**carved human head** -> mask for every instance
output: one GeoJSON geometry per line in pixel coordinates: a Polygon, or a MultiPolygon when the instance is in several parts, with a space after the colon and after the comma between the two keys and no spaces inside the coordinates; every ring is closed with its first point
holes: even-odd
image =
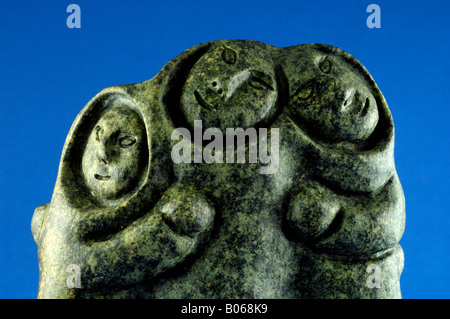
{"type": "Polygon", "coordinates": [[[271,117],[275,111],[278,91],[275,72],[271,57],[267,45],[253,41],[239,41],[220,41],[209,49],[195,64],[191,70],[184,85],[181,96],[181,108],[189,123],[192,127],[194,120],[203,120],[203,127],[231,128],[246,128],[255,126],[271,117]]]}
{"type": "Polygon", "coordinates": [[[126,106],[117,106],[105,110],[91,132],[86,145],[82,159],[82,171],[87,185],[93,195],[100,200],[114,200],[128,193],[137,183],[145,165],[148,157],[148,153],[145,126],[139,115],[133,110],[126,106]]]}
{"type": "MultiPolygon", "coordinates": [[[[371,135],[377,125],[379,118],[377,102],[373,94],[373,87],[364,72],[359,68],[359,64],[355,59],[339,49],[324,45],[316,46],[306,47],[306,54],[302,56],[303,61],[299,63],[300,67],[295,74],[295,79],[291,80],[291,93],[288,106],[294,115],[295,119],[326,140],[336,142],[345,141],[354,142],[363,141],[371,135]]],[[[289,67],[295,67],[295,59],[289,67]]]]}

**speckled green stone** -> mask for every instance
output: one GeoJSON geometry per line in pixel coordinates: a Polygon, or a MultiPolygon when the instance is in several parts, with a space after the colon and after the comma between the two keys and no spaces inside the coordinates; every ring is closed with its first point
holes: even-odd
{"type": "Polygon", "coordinates": [[[137,84],[109,87],[97,94],[81,111],[72,126],[63,149],[58,175],[51,202],[36,208],[32,222],[32,230],[38,249],[40,274],[38,298],[401,298],[400,277],[403,267],[403,251],[398,243],[403,233],[405,221],[405,205],[403,193],[394,165],[394,130],[392,118],[384,97],[368,72],[355,58],[337,48],[321,44],[309,44],[280,48],[254,41],[224,40],[201,44],[187,50],[171,61],[153,79],[137,84]],[[219,162],[175,163],[171,152],[180,140],[172,137],[175,128],[186,128],[192,139],[188,140],[191,157],[209,141],[194,144],[195,124],[200,119],[204,129],[217,128],[225,133],[226,128],[267,128],[269,133],[246,141],[247,150],[267,139],[272,158],[277,157],[278,164],[274,173],[262,174],[263,161],[239,163],[219,162]],[[77,285],[72,285],[74,264],[80,270],[77,285]],[[272,151],[273,136],[279,137],[277,150],[272,151]]]}

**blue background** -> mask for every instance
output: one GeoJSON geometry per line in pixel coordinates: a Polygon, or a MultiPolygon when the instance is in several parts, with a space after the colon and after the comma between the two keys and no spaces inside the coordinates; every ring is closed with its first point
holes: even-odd
{"type": "Polygon", "coordinates": [[[406,197],[407,219],[405,232],[401,241],[405,254],[405,267],[401,279],[403,298],[450,298],[450,275],[449,151],[449,25],[450,7],[448,1],[393,1],[381,0],[329,1],[274,0],[244,1],[113,1],[109,0],[35,1],[0,1],[0,298],[36,298],[38,282],[37,250],[30,231],[30,224],[35,206],[50,202],[63,145],[71,124],[82,107],[98,92],[107,86],[140,82],[150,79],[170,60],[186,49],[202,42],[219,39],[246,39],[263,41],[276,47],[318,42],[334,45],[350,53],[362,62],[371,73],[384,94],[393,115],[396,128],[396,164],[406,197]],[[73,2],[81,7],[81,29],[68,29],[66,7],[73,2]],[[373,2],[381,7],[381,29],[368,29],[366,7],[373,2]]]}

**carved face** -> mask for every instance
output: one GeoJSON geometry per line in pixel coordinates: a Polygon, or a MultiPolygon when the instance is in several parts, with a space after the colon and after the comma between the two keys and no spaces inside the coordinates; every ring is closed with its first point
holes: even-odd
{"type": "Polygon", "coordinates": [[[101,117],[95,126],[88,139],[82,160],[82,168],[86,183],[95,197],[101,200],[112,200],[116,199],[130,191],[137,182],[145,165],[148,154],[145,127],[141,119],[136,112],[127,107],[115,107],[107,110],[101,117]]]}
{"type": "Polygon", "coordinates": [[[376,100],[372,93],[371,86],[363,76],[357,72],[355,68],[351,66],[337,56],[324,54],[317,52],[309,62],[306,79],[296,88],[290,99],[289,106],[299,121],[303,122],[313,129],[319,135],[330,141],[349,141],[353,142],[363,140],[369,137],[374,130],[378,122],[379,114],[376,100]]]}
{"type": "Polygon", "coordinates": [[[272,65],[271,58],[267,51],[264,47],[257,44],[242,46],[236,43],[229,43],[213,48],[199,59],[190,72],[182,92],[181,101],[181,108],[191,126],[193,126],[194,120],[203,120],[203,128],[216,127],[223,130],[227,128],[246,128],[254,126],[266,119],[274,112],[277,96],[277,88],[274,69],[272,65]]]}

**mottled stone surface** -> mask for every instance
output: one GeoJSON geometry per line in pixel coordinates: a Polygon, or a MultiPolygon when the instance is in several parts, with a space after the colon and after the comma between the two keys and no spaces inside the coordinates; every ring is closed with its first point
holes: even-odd
{"type": "Polygon", "coordinates": [[[405,221],[405,205],[403,193],[394,165],[394,130],[392,118],[383,95],[366,69],[353,57],[337,48],[321,44],[309,44],[280,48],[254,41],[224,40],[201,44],[187,50],[171,61],[153,79],[137,84],[109,87],[97,94],[81,111],[72,126],[63,149],[58,175],[51,202],[36,208],[32,222],[32,230],[38,249],[40,274],[38,298],[401,298],[400,277],[403,267],[403,251],[398,243],[403,233],[405,221]],[[214,147],[214,162],[194,161],[196,152],[207,149],[209,140],[216,140],[218,129],[226,136],[226,128],[266,128],[269,133],[245,140],[247,152],[267,142],[270,155],[278,160],[272,173],[262,173],[261,168],[269,164],[260,155],[255,162],[233,163],[223,160],[226,156],[239,155],[214,147]],[[193,162],[175,162],[171,155],[180,140],[186,141],[193,162]],[[196,124],[200,119],[203,130],[215,128],[206,141],[194,142],[196,124]],[[172,139],[175,128],[187,128],[184,132],[172,139]]]}

